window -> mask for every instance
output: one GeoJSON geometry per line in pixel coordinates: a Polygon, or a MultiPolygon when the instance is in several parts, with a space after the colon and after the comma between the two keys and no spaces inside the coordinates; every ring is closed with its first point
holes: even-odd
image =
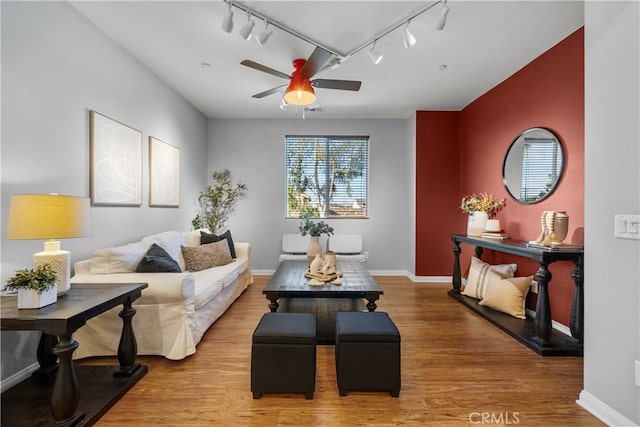
{"type": "Polygon", "coordinates": [[[563,164],[561,148],[556,139],[552,138],[525,138],[522,169],[521,199],[526,201],[537,200],[549,193],[559,178],[563,164]]]}
{"type": "Polygon", "coordinates": [[[360,218],[367,217],[367,210],[369,159],[368,152],[369,138],[364,136],[286,136],[285,146],[286,166],[286,218],[297,218],[304,214],[314,217],[351,217],[360,218]]]}

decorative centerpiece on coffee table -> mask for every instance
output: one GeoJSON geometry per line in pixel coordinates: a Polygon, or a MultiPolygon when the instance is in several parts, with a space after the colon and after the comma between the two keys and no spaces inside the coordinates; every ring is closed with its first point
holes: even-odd
{"type": "Polygon", "coordinates": [[[308,261],[311,262],[318,255],[322,256],[322,249],[318,239],[322,234],[333,235],[334,228],[322,221],[318,222],[312,222],[308,214],[305,214],[300,217],[302,220],[298,228],[302,236],[309,234],[311,236],[309,245],[307,249],[307,253],[308,261]]]}
{"type": "Polygon", "coordinates": [[[7,281],[6,290],[18,290],[17,305],[18,309],[29,309],[40,308],[57,302],[57,271],[49,264],[41,264],[30,270],[26,269],[17,271],[15,275],[7,281]]]}

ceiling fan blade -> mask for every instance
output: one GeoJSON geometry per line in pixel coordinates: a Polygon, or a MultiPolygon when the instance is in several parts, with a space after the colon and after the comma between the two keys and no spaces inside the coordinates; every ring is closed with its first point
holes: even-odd
{"type": "Polygon", "coordinates": [[[361,86],[361,82],[359,81],[344,80],[322,79],[317,79],[310,82],[313,87],[332,89],[346,90],[353,91],[358,91],[361,86]]]}
{"type": "Polygon", "coordinates": [[[271,68],[255,62],[250,60],[242,60],[241,64],[254,69],[285,79],[290,79],[290,76],[286,74],[271,68]]]}
{"type": "Polygon", "coordinates": [[[251,97],[259,99],[278,92],[282,92],[288,85],[281,85],[254,95],[251,97]]]}
{"type": "Polygon", "coordinates": [[[319,72],[323,67],[331,58],[333,54],[317,46],[310,56],[301,70],[301,74],[303,78],[311,78],[319,72]]]}

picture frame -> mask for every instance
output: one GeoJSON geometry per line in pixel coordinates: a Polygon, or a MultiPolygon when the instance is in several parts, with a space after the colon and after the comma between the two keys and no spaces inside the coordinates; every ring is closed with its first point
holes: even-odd
{"type": "Polygon", "coordinates": [[[90,197],[92,205],[103,206],[142,206],[142,132],[132,127],[92,110],[90,114],[90,197]]]}
{"type": "Polygon", "coordinates": [[[150,135],[149,140],[149,206],[154,207],[179,207],[180,203],[180,149],[172,145],[150,135]]]}

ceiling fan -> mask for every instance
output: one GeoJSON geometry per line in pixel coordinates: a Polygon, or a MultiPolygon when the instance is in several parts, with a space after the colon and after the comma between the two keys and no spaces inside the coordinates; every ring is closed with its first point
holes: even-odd
{"type": "Polygon", "coordinates": [[[293,64],[294,70],[290,76],[284,73],[250,60],[244,60],[240,63],[246,66],[290,81],[289,84],[281,85],[251,96],[259,99],[278,92],[284,92],[284,101],[289,104],[299,105],[303,106],[312,104],[316,101],[316,97],[313,87],[320,88],[357,91],[361,88],[361,81],[324,79],[313,79],[320,71],[324,71],[325,67],[329,62],[333,54],[317,46],[308,59],[294,59],[293,64]]]}

